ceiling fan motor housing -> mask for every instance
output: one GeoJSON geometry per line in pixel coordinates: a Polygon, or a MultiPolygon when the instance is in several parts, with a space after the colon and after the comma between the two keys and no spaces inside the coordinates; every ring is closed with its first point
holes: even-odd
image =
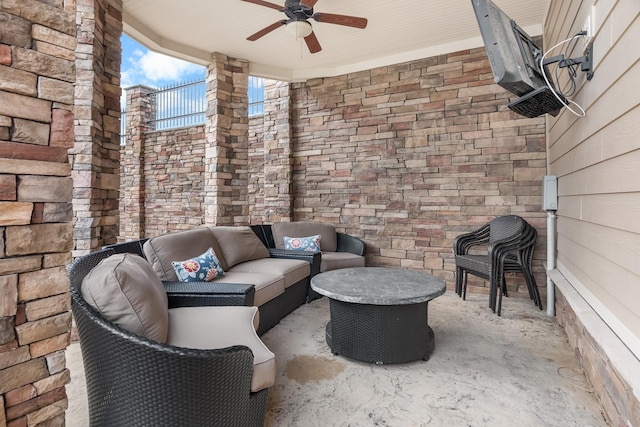
{"type": "Polygon", "coordinates": [[[308,6],[300,2],[300,0],[286,0],[284,9],[282,10],[287,16],[290,20],[295,21],[301,21],[306,20],[312,17],[314,13],[313,7],[308,6]]]}

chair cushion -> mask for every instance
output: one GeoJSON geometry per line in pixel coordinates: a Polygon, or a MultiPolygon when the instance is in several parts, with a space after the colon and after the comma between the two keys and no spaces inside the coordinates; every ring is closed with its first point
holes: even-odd
{"type": "Polygon", "coordinates": [[[144,244],[143,248],[145,256],[148,261],[161,280],[172,281],[179,280],[171,263],[174,261],[186,260],[200,255],[205,252],[209,247],[213,248],[219,260],[223,270],[226,270],[226,264],[218,243],[207,227],[202,227],[194,229],[166,234],[151,238],[144,244]]]}
{"type": "Polygon", "coordinates": [[[284,249],[284,236],[295,237],[303,237],[317,235],[321,236],[320,245],[321,251],[335,252],[337,248],[337,237],[334,225],[319,222],[303,221],[298,221],[294,222],[290,222],[274,223],[271,228],[276,248],[280,249],[284,249]]]}
{"type": "Polygon", "coordinates": [[[196,257],[182,261],[175,261],[171,263],[179,280],[183,282],[193,282],[210,281],[216,278],[224,276],[224,272],[216,255],[213,249],[209,248],[206,252],[196,257]]]}
{"type": "Polygon", "coordinates": [[[258,312],[257,307],[231,306],[217,306],[213,307],[186,307],[169,309],[169,335],[167,343],[171,345],[187,348],[202,349],[219,349],[237,345],[243,345],[250,348],[254,357],[251,391],[255,392],[272,386],[275,382],[276,372],[275,356],[258,337],[254,322],[258,312]]]}
{"type": "Polygon", "coordinates": [[[266,258],[270,256],[269,250],[262,242],[249,226],[217,226],[215,227],[210,227],[210,231],[217,241],[221,251],[222,257],[227,265],[222,265],[225,271],[236,265],[245,261],[266,258]]]}
{"type": "Polygon", "coordinates": [[[322,272],[343,268],[360,267],[365,267],[365,257],[347,252],[323,252],[322,254],[320,270],[322,272]]]}
{"type": "Polygon", "coordinates": [[[160,280],[147,261],[135,254],[124,253],[110,256],[102,261],[86,275],[82,282],[81,293],[85,300],[108,320],[128,331],[161,343],[165,343],[167,339],[168,327],[168,302],[165,290],[160,280]]]}
{"type": "Polygon", "coordinates": [[[315,236],[301,237],[293,237],[285,236],[283,237],[284,245],[284,250],[298,250],[305,251],[316,252],[320,251],[320,247],[321,235],[313,235],[315,236]]]}
{"type": "Polygon", "coordinates": [[[248,272],[236,271],[234,267],[225,272],[225,276],[214,280],[214,282],[246,284],[253,284],[255,289],[254,306],[260,306],[285,292],[284,278],[278,274],[261,272],[248,272]]]}
{"type": "Polygon", "coordinates": [[[280,276],[284,279],[284,284],[285,288],[290,286],[308,277],[311,272],[311,264],[306,261],[296,259],[278,258],[264,258],[264,259],[248,261],[237,265],[232,268],[234,272],[257,273],[263,273],[276,274],[280,276]]]}

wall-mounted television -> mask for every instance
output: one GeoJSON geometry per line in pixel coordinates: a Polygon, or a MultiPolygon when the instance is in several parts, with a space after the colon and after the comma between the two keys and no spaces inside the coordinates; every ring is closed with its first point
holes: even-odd
{"type": "Polygon", "coordinates": [[[544,70],[540,68],[540,59],[543,53],[530,36],[523,30],[508,16],[490,0],[471,0],[496,83],[505,89],[520,97],[509,104],[509,108],[526,117],[535,117],[547,113],[556,116],[564,105],[546,84],[542,74],[544,70]]]}

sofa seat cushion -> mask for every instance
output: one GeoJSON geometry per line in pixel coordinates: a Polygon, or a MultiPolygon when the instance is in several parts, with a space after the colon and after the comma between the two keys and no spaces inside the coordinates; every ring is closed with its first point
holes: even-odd
{"type": "Polygon", "coordinates": [[[98,311],[108,320],[128,331],[133,333],[164,344],[167,340],[168,322],[168,301],[165,289],[160,280],[147,261],[137,255],[129,253],[122,253],[113,255],[104,259],[84,277],[81,287],[81,293],[86,302],[98,311]]]}
{"type": "Polygon", "coordinates": [[[212,234],[209,228],[204,227],[194,229],[166,234],[151,238],[144,244],[143,249],[146,258],[161,279],[165,281],[177,281],[178,279],[171,262],[185,260],[196,257],[202,254],[211,247],[219,260],[223,270],[226,270],[225,263],[218,243],[212,234]]]}
{"type": "Polygon", "coordinates": [[[320,271],[323,272],[338,269],[356,267],[365,267],[365,257],[347,252],[322,252],[320,271]]]}
{"type": "Polygon", "coordinates": [[[333,252],[337,250],[337,234],[333,225],[320,222],[304,221],[289,222],[274,223],[271,228],[276,248],[280,249],[284,249],[284,237],[306,237],[320,235],[320,245],[321,251],[333,252]]]}
{"type": "Polygon", "coordinates": [[[253,372],[251,384],[251,391],[256,392],[272,386],[275,382],[276,372],[275,356],[264,344],[257,335],[254,324],[258,311],[256,307],[232,306],[215,306],[213,307],[185,307],[169,309],[169,327],[168,344],[180,347],[198,349],[219,349],[237,345],[247,346],[253,352],[253,372]]]}
{"type": "Polygon", "coordinates": [[[290,286],[310,276],[311,270],[310,263],[304,260],[292,259],[269,258],[262,259],[244,262],[233,267],[231,271],[237,272],[258,273],[262,273],[277,274],[284,278],[284,284],[285,288],[290,286]]]}
{"type": "Polygon", "coordinates": [[[248,284],[253,284],[255,288],[254,306],[260,306],[285,292],[284,278],[278,274],[266,273],[258,273],[235,271],[233,267],[230,271],[225,272],[225,276],[213,280],[213,282],[248,284]]]}
{"type": "Polygon", "coordinates": [[[265,258],[270,256],[269,250],[262,242],[249,226],[217,226],[209,228],[219,245],[221,252],[215,251],[222,254],[221,261],[224,260],[222,266],[225,271],[240,263],[247,261],[265,258]]]}

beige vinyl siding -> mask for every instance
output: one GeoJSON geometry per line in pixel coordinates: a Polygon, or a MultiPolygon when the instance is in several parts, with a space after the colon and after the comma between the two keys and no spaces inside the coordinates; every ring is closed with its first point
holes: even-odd
{"type": "MultiPolygon", "coordinates": [[[[545,24],[545,46],[550,47],[580,31],[589,13],[595,24],[594,50],[595,74],[591,81],[586,81],[585,73],[578,72],[578,91],[572,98],[587,111],[586,117],[578,118],[565,109],[556,118],[548,116],[548,173],[558,176],[559,207],[557,228],[558,234],[557,256],[558,268],[574,287],[636,356],[640,358],[640,21],[640,2],[636,0],[569,0],[552,0],[545,24]]],[[[582,42],[578,41],[571,57],[581,56],[582,42]]],[[[560,86],[568,88],[568,80],[564,72],[560,86]]],[[[551,55],[561,53],[559,47],[551,55]]]]}

